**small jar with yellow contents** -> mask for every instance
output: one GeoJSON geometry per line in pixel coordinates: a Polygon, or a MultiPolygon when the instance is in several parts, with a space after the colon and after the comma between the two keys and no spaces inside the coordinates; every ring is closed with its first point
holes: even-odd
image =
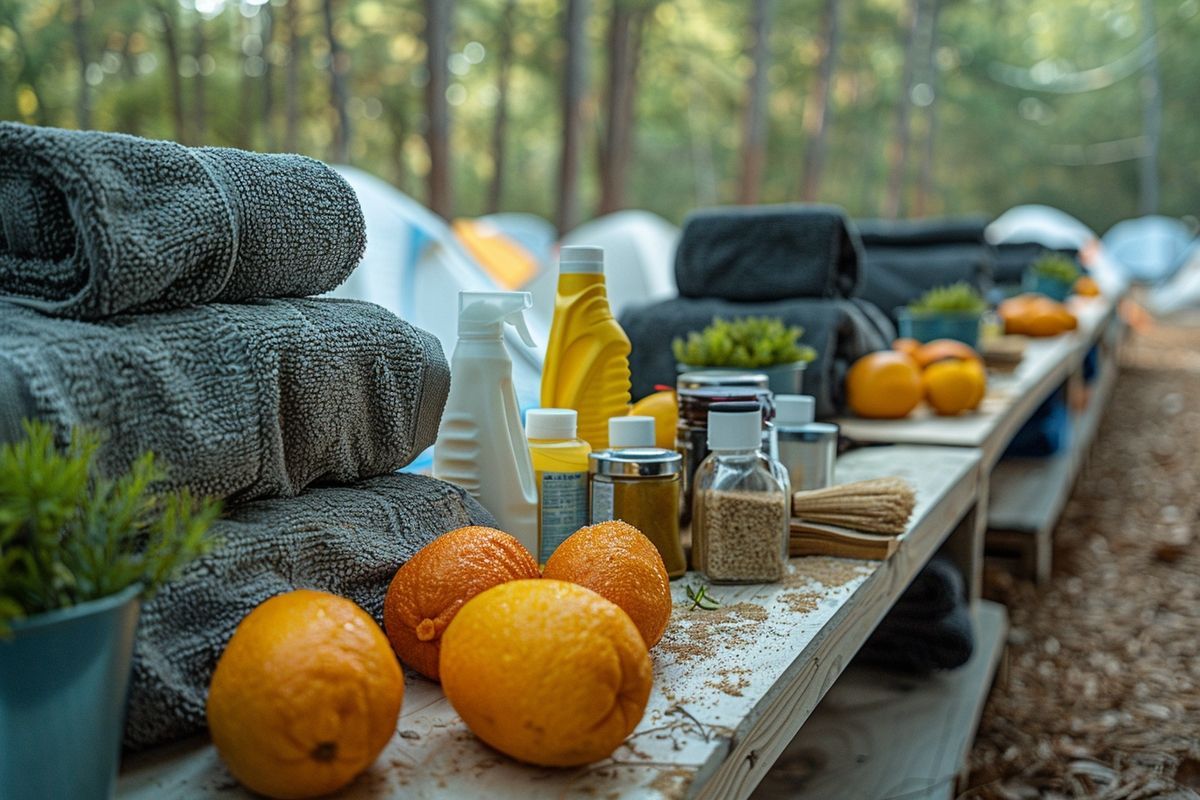
{"type": "Polygon", "coordinates": [[[617,519],[636,527],[654,543],[663,559],[668,575],[674,579],[686,573],[686,562],[680,540],[679,515],[682,466],[682,457],[676,451],[650,447],[639,447],[598,451],[589,455],[590,487],[591,491],[590,518],[592,524],[617,519]]]}

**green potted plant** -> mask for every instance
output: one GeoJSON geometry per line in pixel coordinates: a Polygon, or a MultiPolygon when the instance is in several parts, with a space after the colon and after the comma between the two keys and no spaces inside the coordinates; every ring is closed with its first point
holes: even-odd
{"type": "Polygon", "coordinates": [[[944,338],[959,340],[973,347],[977,346],[981,318],[987,309],[987,304],[976,288],[965,282],[960,282],[951,285],[933,288],[898,312],[900,337],[926,342],[944,338]]]}
{"type": "Polygon", "coordinates": [[[1061,303],[1070,295],[1077,280],[1083,273],[1074,260],[1059,254],[1047,254],[1030,265],[1024,273],[1022,287],[1024,291],[1043,294],[1061,303]]]}
{"type": "Polygon", "coordinates": [[[777,394],[796,394],[801,392],[801,379],[806,366],[817,354],[811,347],[798,343],[804,329],[798,326],[786,326],[779,317],[749,316],[732,320],[715,318],[709,326],[700,331],[694,331],[673,341],[673,351],[679,372],[706,371],[751,371],[767,375],[770,389],[777,394]]]}
{"type": "Polygon", "coordinates": [[[128,681],[141,598],[169,578],[179,566],[208,548],[208,528],[220,512],[218,503],[195,500],[186,493],[157,493],[153,485],[164,476],[148,452],[126,474],[111,479],[100,474],[95,460],[100,438],[77,430],[65,450],[57,447],[49,425],[27,421],[24,439],[0,446],[0,798],[111,797],[114,793],[128,681]]]}

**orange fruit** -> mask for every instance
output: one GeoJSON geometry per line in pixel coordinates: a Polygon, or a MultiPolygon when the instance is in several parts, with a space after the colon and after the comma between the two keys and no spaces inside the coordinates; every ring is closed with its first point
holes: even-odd
{"type": "Polygon", "coordinates": [[[470,729],[488,745],[519,760],[542,766],[577,766],[608,757],[636,727],[644,712],[652,684],[652,665],[645,643],[627,614],[597,593],[572,583],[545,579],[512,581],[484,591],[465,604],[444,634],[441,655],[442,686],[446,696],[470,729]]]}
{"type": "Polygon", "coordinates": [[[847,400],[852,410],[860,416],[868,418],[901,418],[911,412],[920,402],[923,396],[921,373],[913,359],[896,351],[878,351],[859,358],[851,367],[847,374],[846,381],[847,400]]]}
{"type": "Polygon", "coordinates": [[[1075,294],[1085,297],[1095,297],[1101,294],[1099,287],[1095,279],[1087,275],[1083,275],[1078,278],[1074,285],[1073,290],[1075,294]]]}
{"type": "Polygon", "coordinates": [[[655,446],[665,449],[675,449],[676,433],[678,418],[678,407],[675,392],[671,391],[660,391],[652,394],[634,403],[630,411],[630,415],[639,416],[649,416],[655,419],[656,440],[655,446]]]}
{"type": "Polygon", "coordinates": [[[298,590],[270,598],[251,611],[238,626],[218,662],[210,686],[206,712],[213,743],[234,777],[252,791],[274,798],[307,798],[323,795],[348,784],[374,761],[395,732],[404,692],[403,674],[384,634],[368,614],[351,601],[325,592],[298,590]]]}
{"type": "Polygon", "coordinates": [[[912,338],[898,338],[892,342],[892,349],[914,358],[922,343],[912,338]]]}
{"type": "Polygon", "coordinates": [[[384,604],[384,623],[388,638],[397,656],[406,664],[428,678],[439,680],[439,650],[442,635],[454,616],[468,600],[488,588],[511,580],[539,577],[538,566],[532,555],[515,537],[496,529],[479,526],[469,526],[445,533],[427,545],[397,571],[389,587],[384,604]]]}
{"type": "Polygon", "coordinates": [[[981,398],[980,381],[978,374],[970,361],[957,359],[948,359],[933,363],[923,372],[926,400],[938,415],[955,415],[974,407],[981,398]]]}
{"type": "Polygon", "coordinates": [[[622,521],[609,521],[582,528],[562,542],[547,561],[542,573],[544,578],[567,581],[587,587],[614,603],[628,614],[641,634],[648,648],[653,647],[661,638],[669,622],[672,605],[668,576],[662,557],[653,543],[635,527],[622,521]]]}
{"type": "Polygon", "coordinates": [[[963,362],[968,370],[973,376],[975,380],[975,391],[968,409],[971,410],[977,409],[981,404],[986,395],[987,385],[987,375],[986,370],[982,362],[977,360],[971,359],[963,362]]]}
{"type": "Polygon", "coordinates": [[[937,361],[946,359],[977,360],[981,362],[981,358],[973,348],[961,341],[949,339],[936,339],[924,344],[919,347],[914,356],[918,366],[922,369],[937,361]]]}

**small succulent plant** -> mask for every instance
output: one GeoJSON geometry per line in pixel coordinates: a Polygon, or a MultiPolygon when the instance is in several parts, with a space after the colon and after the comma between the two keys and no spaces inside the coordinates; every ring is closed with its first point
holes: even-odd
{"type": "Polygon", "coordinates": [[[137,460],[126,474],[112,479],[99,474],[95,460],[101,439],[94,433],[76,430],[67,449],[57,448],[50,425],[39,422],[25,423],[26,439],[0,446],[0,636],[7,635],[14,620],[112,595],[138,583],[146,594],[171,577],[178,567],[210,548],[208,529],[220,512],[219,502],[194,499],[188,492],[158,493],[152,486],[165,475],[149,452],[137,460]]]}
{"type": "Polygon", "coordinates": [[[951,285],[933,288],[916,300],[908,305],[908,310],[915,314],[939,314],[944,313],[967,314],[979,314],[986,310],[987,304],[976,288],[965,282],[959,282],[951,285]]]}
{"type": "Polygon", "coordinates": [[[689,333],[686,338],[676,338],[673,342],[673,352],[678,363],[698,367],[729,367],[743,369],[762,368],[791,363],[812,361],[817,355],[812,348],[798,343],[804,329],[797,326],[786,326],[780,318],[751,316],[732,320],[714,318],[713,323],[701,331],[689,333]]]}
{"type": "Polygon", "coordinates": [[[1071,285],[1081,276],[1082,272],[1073,260],[1063,255],[1049,254],[1040,258],[1030,266],[1031,271],[1037,276],[1071,285]]]}

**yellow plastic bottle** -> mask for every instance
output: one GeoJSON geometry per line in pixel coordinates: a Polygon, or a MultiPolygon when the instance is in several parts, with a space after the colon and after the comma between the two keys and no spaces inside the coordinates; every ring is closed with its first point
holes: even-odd
{"type": "Polygon", "coordinates": [[[628,414],[630,401],[629,339],[613,317],[608,303],[603,270],[603,248],[574,246],[560,250],[560,271],[550,336],[544,363],[541,390],[541,406],[548,408],[568,408],[578,411],[578,435],[596,450],[608,449],[608,419],[628,414]]]}
{"type": "Polygon", "coordinates": [[[545,563],[561,542],[588,523],[588,490],[590,445],[576,437],[576,411],[569,409],[543,408],[526,411],[526,430],[538,494],[538,548],[536,552],[539,563],[545,563]]]}

